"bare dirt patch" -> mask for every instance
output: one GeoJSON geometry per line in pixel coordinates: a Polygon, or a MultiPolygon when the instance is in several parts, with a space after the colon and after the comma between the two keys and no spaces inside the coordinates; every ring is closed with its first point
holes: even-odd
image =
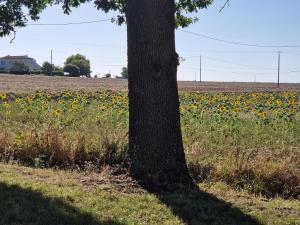
{"type": "Polygon", "coordinates": [[[33,178],[42,182],[49,181],[54,184],[60,185],[61,184],[67,184],[71,186],[80,185],[87,188],[91,187],[102,186],[108,186],[112,187],[116,190],[123,193],[144,193],[145,191],[139,184],[118,167],[105,166],[97,171],[69,171],[49,169],[36,169],[15,165],[6,165],[0,164],[0,174],[7,174],[14,173],[22,175],[24,177],[33,178]]]}
{"type": "MultiPolygon", "coordinates": [[[[96,79],[80,78],[60,77],[38,76],[31,76],[27,75],[23,76],[4,74],[0,74],[0,92],[11,92],[18,93],[33,92],[39,90],[43,90],[54,92],[68,90],[72,90],[76,91],[81,90],[88,91],[111,90],[126,91],[128,84],[127,80],[119,79],[96,79]]],[[[178,81],[179,90],[184,91],[220,92],[257,91],[300,91],[300,84],[281,84],[279,88],[277,88],[277,84],[273,83],[252,83],[230,82],[202,82],[204,83],[189,81],[178,81]]]]}

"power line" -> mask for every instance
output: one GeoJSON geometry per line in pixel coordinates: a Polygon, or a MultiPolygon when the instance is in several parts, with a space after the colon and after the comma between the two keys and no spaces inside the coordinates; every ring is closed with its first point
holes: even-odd
{"type": "MultiPolygon", "coordinates": [[[[231,54],[273,54],[278,52],[276,51],[236,51],[220,50],[182,50],[180,51],[187,52],[192,52],[209,53],[223,53],[228,54],[226,53],[231,54]]],[[[189,57],[186,58],[193,58],[198,57],[200,56],[191,56],[189,57]]],[[[299,54],[300,56],[300,53],[299,54]]]]}
{"type": "MultiPolygon", "coordinates": [[[[254,65],[243,64],[230,61],[225,60],[217,59],[211,57],[207,57],[206,55],[205,59],[206,58],[213,61],[229,64],[245,67],[253,70],[257,70],[255,69],[258,68],[262,70],[277,71],[278,71],[278,68],[271,68],[265,67],[254,65]]],[[[300,73],[300,71],[296,70],[282,70],[282,72],[287,73],[300,73]]],[[[232,73],[236,73],[234,72],[229,72],[232,73]]],[[[224,71],[222,72],[226,72],[228,71],[224,71]]],[[[240,73],[244,73],[246,72],[242,72],[240,73]]],[[[219,68],[221,67],[216,66],[219,68]]],[[[218,71],[221,72],[223,71],[218,71]]],[[[263,74],[265,74],[264,72],[263,74]]]]}
{"type": "Polygon", "coordinates": [[[54,40],[50,40],[34,38],[21,38],[25,40],[30,40],[43,42],[54,43],[69,45],[77,45],[75,46],[80,45],[84,46],[101,47],[118,48],[123,48],[123,46],[114,45],[110,45],[94,44],[86,43],[70,42],[60,41],[54,40]]]}
{"type": "MultiPolygon", "coordinates": [[[[94,60],[105,61],[127,61],[127,58],[125,57],[99,57],[99,55],[92,55],[87,53],[87,55],[91,58],[96,59],[94,60]]],[[[57,50],[55,49],[56,54],[59,53],[58,56],[59,54],[62,55],[66,55],[66,51],[57,50]]],[[[41,56],[42,55],[35,55],[37,56],[41,56]]],[[[45,57],[45,55],[44,55],[41,57],[45,57]]]]}
{"type": "MultiPolygon", "coordinates": [[[[238,51],[220,50],[181,50],[179,51],[186,52],[192,52],[207,53],[213,53],[213,54],[217,53],[232,54],[275,54],[279,51],[238,51]]],[[[300,53],[294,52],[281,51],[282,54],[291,55],[300,56],[300,53]]],[[[196,55],[194,56],[189,56],[184,58],[197,58],[200,56],[196,55]]]]}
{"type": "Polygon", "coordinates": [[[125,65],[123,64],[118,64],[120,65],[113,64],[109,65],[107,64],[103,65],[97,64],[93,64],[93,66],[98,67],[108,67],[106,66],[115,67],[121,67],[125,65]]]}
{"type": "MultiPolygon", "coordinates": [[[[258,74],[262,74],[260,75],[267,74],[272,74],[272,71],[268,71],[264,72],[259,70],[253,69],[253,71],[248,69],[240,69],[224,67],[221,67],[217,65],[210,65],[209,67],[205,66],[203,66],[201,67],[205,70],[209,69],[214,70],[217,68],[222,70],[217,72],[229,72],[245,74],[254,74],[252,73],[258,74]]],[[[194,64],[185,64],[181,66],[187,66],[191,68],[196,68],[196,65],[194,64]]]]}
{"type": "Polygon", "coordinates": [[[289,71],[289,73],[300,73],[300,70],[296,71],[293,70],[289,71]]]}
{"type": "MultiPolygon", "coordinates": [[[[182,29],[178,29],[179,31],[190,34],[196,36],[212,40],[230,44],[244,46],[252,47],[271,48],[299,48],[300,46],[300,45],[270,45],[256,44],[252,44],[240,42],[230,41],[218,38],[205,35],[189,31],[184,30],[182,29]]],[[[102,20],[84,21],[79,22],[59,23],[32,23],[26,25],[28,26],[63,26],[76,25],[91,24],[95,23],[111,21],[111,19],[100,19],[102,20]]]]}
{"type": "Polygon", "coordinates": [[[300,56],[300,53],[290,52],[282,52],[282,53],[290,55],[300,56]]]}
{"type": "Polygon", "coordinates": [[[86,21],[77,22],[61,23],[33,23],[25,24],[28,26],[63,26],[74,25],[78,25],[89,24],[102,22],[111,21],[111,19],[102,19],[102,20],[86,21]]]}
{"type": "MultiPolygon", "coordinates": [[[[209,71],[213,72],[226,73],[240,75],[265,75],[272,76],[275,74],[267,73],[250,72],[246,73],[248,72],[241,72],[231,71],[217,70],[213,68],[213,69],[210,67],[204,67],[203,66],[202,71],[209,71]]],[[[185,67],[196,70],[197,69],[196,66],[182,65],[182,67],[185,67]]],[[[218,68],[217,66],[216,68],[218,68]]]]}
{"type": "MultiPolygon", "coordinates": [[[[211,60],[224,63],[228,63],[229,64],[241,66],[251,68],[251,69],[254,68],[259,68],[265,70],[269,70],[276,71],[279,69],[265,67],[254,65],[242,64],[229,61],[225,60],[216,59],[211,57],[205,57],[211,60]]],[[[299,73],[300,71],[296,70],[285,70],[283,71],[282,69],[282,72],[287,73],[299,73]]]]}
{"type": "Polygon", "coordinates": [[[265,70],[271,70],[275,71],[278,69],[273,68],[269,68],[255,65],[243,64],[230,61],[218,59],[210,57],[208,57],[206,56],[207,59],[214,61],[225,63],[239,66],[251,68],[259,68],[265,70]]]}
{"type": "MultiPolygon", "coordinates": [[[[226,73],[232,74],[243,75],[258,75],[260,74],[254,73],[243,73],[230,71],[226,71],[211,69],[205,68],[202,70],[207,71],[215,72],[226,73]]],[[[266,75],[272,75],[270,74],[263,74],[266,75]]]]}
{"type": "Polygon", "coordinates": [[[254,44],[240,42],[230,41],[222,39],[209,36],[193,32],[184,30],[182,29],[178,29],[179,31],[190,34],[196,36],[212,40],[229,44],[243,46],[253,47],[266,48],[300,48],[300,45],[272,45],[254,44]]]}

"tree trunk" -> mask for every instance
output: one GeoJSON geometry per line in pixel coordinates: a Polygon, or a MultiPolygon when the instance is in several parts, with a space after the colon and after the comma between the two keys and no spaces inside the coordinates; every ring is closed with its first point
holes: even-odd
{"type": "Polygon", "coordinates": [[[177,83],[177,75],[178,57],[175,47],[175,5],[174,0],[127,0],[126,9],[128,36],[128,61],[129,83],[129,163],[131,175],[145,183],[151,185],[155,185],[192,184],[192,180],[189,175],[187,167],[184,153],[180,123],[179,101],[177,83]]]}

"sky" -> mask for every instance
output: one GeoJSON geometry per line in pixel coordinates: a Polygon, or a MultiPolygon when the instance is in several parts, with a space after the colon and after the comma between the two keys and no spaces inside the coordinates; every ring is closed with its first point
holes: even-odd
{"type": "MultiPolygon", "coordinates": [[[[243,0],[231,0],[229,5],[219,14],[219,10],[226,0],[215,0],[211,6],[193,15],[199,17],[199,22],[188,27],[176,31],[176,46],[178,54],[183,58],[178,70],[178,80],[200,80],[200,54],[202,59],[202,81],[211,81],[277,82],[278,52],[281,51],[280,78],[281,82],[300,82],[300,31],[299,26],[300,16],[299,12],[300,6],[300,0],[253,0],[249,1],[243,0]],[[195,34],[207,36],[231,42],[245,43],[252,45],[293,45],[294,47],[287,48],[273,47],[257,47],[232,44],[201,37],[195,34]]],[[[0,38],[0,56],[11,55],[28,55],[36,59],[39,64],[50,60],[50,53],[53,49],[53,61],[55,65],[63,66],[65,59],[70,55],[79,53],[85,55],[91,62],[92,75],[102,75],[108,73],[119,76],[122,67],[127,65],[127,44],[126,25],[118,26],[107,21],[97,23],[65,26],[28,26],[24,28],[17,29],[16,39],[10,45],[10,37],[0,38]]],[[[41,15],[41,19],[37,22],[32,22],[37,24],[44,23],[67,23],[110,19],[117,14],[107,14],[96,10],[93,4],[84,4],[78,8],[74,9],[70,15],[64,15],[60,6],[48,7],[41,15]]]]}

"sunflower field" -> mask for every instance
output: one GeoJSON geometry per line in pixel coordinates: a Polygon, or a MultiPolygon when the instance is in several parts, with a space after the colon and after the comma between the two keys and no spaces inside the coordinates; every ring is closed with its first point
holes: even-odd
{"type": "MultiPolygon", "coordinates": [[[[224,181],[237,188],[243,188],[255,193],[260,193],[270,196],[280,195],[287,198],[299,196],[300,166],[300,92],[266,92],[220,93],[181,92],[180,97],[181,104],[180,109],[184,144],[190,171],[196,181],[209,183],[213,182],[224,181]]],[[[60,93],[38,92],[31,94],[24,94],[0,93],[0,161],[8,163],[20,163],[28,166],[88,170],[93,170],[107,164],[112,165],[120,164],[126,155],[128,143],[128,103],[127,92],[104,91],[100,92],[79,92],[65,91],[60,93]]]]}

